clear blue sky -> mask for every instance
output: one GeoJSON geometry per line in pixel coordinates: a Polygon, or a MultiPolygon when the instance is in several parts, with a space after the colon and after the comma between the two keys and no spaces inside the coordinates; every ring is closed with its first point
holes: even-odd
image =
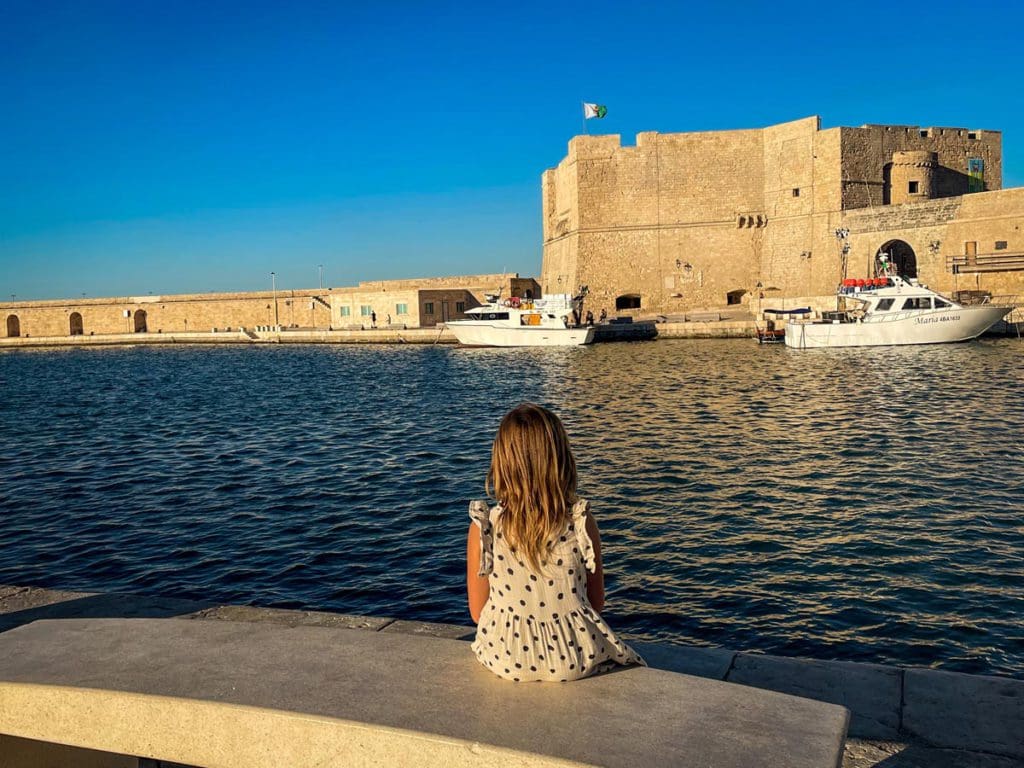
{"type": "Polygon", "coordinates": [[[360,280],[510,270],[536,275],[541,264],[540,173],[563,157],[569,137],[581,131],[580,100],[607,104],[609,117],[589,123],[592,132],[621,133],[630,144],[638,130],[678,131],[756,127],[819,113],[826,127],[870,122],[1003,129],[1005,186],[1024,185],[1024,99],[1020,98],[1022,9],[1016,2],[752,3],[486,3],[204,2],[3,0],[0,24],[0,297],[30,298],[261,289],[276,270],[280,288],[315,286],[320,263],[331,286],[360,280]]]}

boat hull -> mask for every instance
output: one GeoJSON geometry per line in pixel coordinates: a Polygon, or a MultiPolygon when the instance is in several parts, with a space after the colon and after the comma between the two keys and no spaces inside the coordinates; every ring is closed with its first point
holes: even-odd
{"type": "Polygon", "coordinates": [[[788,347],[803,349],[812,348],[911,345],[959,342],[976,338],[1010,312],[1012,308],[984,305],[925,312],[900,312],[883,315],[855,323],[815,323],[804,321],[793,321],[786,325],[785,342],[788,347]]]}
{"type": "Polygon", "coordinates": [[[462,321],[447,322],[447,327],[456,337],[460,344],[471,346],[521,347],[526,346],[579,346],[591,343],[596,330],[592,327],[574,328],[553,328],[541,326],[505,327],[483,323],[477,323],[462,321]]]}

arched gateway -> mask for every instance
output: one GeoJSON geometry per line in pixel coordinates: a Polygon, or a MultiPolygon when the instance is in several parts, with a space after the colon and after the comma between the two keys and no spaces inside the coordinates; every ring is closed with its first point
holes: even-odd
{"type": "Polygon", "coordinates": [[[898,275],[909,278],[916,278],[918,274],[917,269],[916,256],[911,246],[902,240],[890,240],[883,244],[878,250],[876,254],[874,268],[875,276],[881,275],[880,258],[885,253],[889,262],[895,269],[898,275]]]}
{"type": "Polygon", "coordinates": [[[20,322],[18,316],[13,314],[8,316],[6,321],[7,337],[20,337],[20,322]]]}
{"type": "Polygon", "coordinates": [[[145,310],[139,309],[134,314],[134,333],[147,333],[147,314],[145,310]]]}
{"type": "Polygon", "coordinates": [[[84,332],[82,315],[77,312],[72,312],[69,317],[69,331],[71,336],[79,335],[83,335],[84,332]]]}

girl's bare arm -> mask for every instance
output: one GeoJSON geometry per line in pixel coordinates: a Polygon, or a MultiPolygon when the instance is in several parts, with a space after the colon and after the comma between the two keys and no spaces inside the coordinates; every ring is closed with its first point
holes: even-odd
{"type": "Polygon", "coordinates": [[[604,582],[600,536],[596,521],[588,510],[586,517],[586,530],[592,543],[594,552],[595,568],[593,573],[587,572],[587,593],[591,606],[599,614],[603,611],[605,600],[604,582]]]}
{"type": "Polygon", "coordinates": [[[489,582],[487,576],[477,576],[480,564],[480,531],[476,524],[470,523],[467,538],[467,552],[466,557],[467,569],[466,576],[469,611],[475,624],[479,621],[480,614],[489,596],[489,582]]]}

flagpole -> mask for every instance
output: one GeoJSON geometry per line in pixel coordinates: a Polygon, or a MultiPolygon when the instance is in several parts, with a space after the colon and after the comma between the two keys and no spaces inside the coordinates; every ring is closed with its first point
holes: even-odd
{"type": "Polygon", "coordinates": [[[581,110],[582,120],[583,134],[586,135],[588,134],[587,120],[586,117],[585,102],[581,101],[581,110]]]}

